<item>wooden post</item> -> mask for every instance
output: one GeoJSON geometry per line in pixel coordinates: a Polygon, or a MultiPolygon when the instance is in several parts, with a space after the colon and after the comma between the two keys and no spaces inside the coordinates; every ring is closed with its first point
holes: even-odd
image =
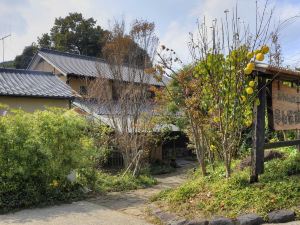
{"type": "MultiPolygon", "coordinates": [[[[296,132],[297,136],[296,134],[298,140],[299,138],[300,140],[300,132],[299,128],[296,132]]],[[[297,145],[297,148],[300,153],[300,145],[297,145]]]]}
{"type": "Polygon", "coordinates": [[[269,83],[267,86],[266,93],[267,109],[268,128],[269,133],[270,132],[274,132],[273,116],[272,101],[272,83],[269,83]]]}
{"type": "Polygon", "coordinates": [[[259,105],[255,104],[254,108],[254,112],[253,133],[253,139],[251,157],[251,170],[250,183],[253,183],[258,181],[258,175],[263,173],[264,171],[264,153],[265,131],[265,118],[266,96],[266,78],[260,77],[258,77],[258,98],[260,103],[259,105]]]}

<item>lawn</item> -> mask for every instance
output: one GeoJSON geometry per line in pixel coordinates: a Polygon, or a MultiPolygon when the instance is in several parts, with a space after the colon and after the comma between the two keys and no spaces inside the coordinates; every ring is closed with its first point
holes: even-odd
{"type": "Polygon", "coordinates": [[[225,172],[222,166],[217,166],[214,171],[210,168],[209,176],[203,178],[200,174],[201,171],[191,172],[190,179],[182,185],[174,189],[169,189],[162,192],[151,199],[161,206],[188,218],[199,217],[226,216],[232,218],[245,213],[257,213],[265,217],[269,211],[280,209],[293,209],[299,212],[300,200],[300,154],[295,148],[287,148],[278,150],[284,152],[285,157],[282,159],[275,159],[265,163],[265,173],[260,176],[260,183],[249,184],[249,168],[242,171],[238,169],[239,160],[234,161],[234,171],[232,177],[228,179],[224,178],[225,172]]]}

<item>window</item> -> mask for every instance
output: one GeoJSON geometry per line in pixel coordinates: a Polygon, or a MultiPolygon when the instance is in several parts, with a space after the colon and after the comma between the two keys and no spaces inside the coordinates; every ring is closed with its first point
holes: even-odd
{"type": "Polygon", "coordinates": [[[80,86],[80,91],[79,89],[80,95],[87,95],[87,87],[85,86],[80,86]]]}

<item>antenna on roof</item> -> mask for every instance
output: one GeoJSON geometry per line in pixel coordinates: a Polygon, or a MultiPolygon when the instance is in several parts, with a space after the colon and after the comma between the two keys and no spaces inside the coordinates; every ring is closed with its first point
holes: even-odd
{"type": "Polygon", "coordinates": [[[3,62],[2,66],[4,67],[4,58],[5,60],[4,55],[5,51],[4,40],[12,35],[10,34],[7,35],[2,37],[1,36],[0,40],[2,40],[3,47],[2,45],[3,49],[3,61],[1,62],[3,62]]]}

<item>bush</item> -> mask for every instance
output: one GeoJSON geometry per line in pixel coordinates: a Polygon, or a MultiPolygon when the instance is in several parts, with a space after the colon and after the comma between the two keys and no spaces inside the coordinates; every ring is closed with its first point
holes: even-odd
{"type": "Polygon", "coordinates": [[[66,201],[82,196],[81,187],[80,183],[72,183],[65,177],[72,171],[76,171],[79,173],[84,168],[88,168],[94,165],[92,159],[96,157],[96,150],[94,146],[93,139],[86,135],[88,124],[84,119],[73,112],[59,109],[50,109],[47,111],[37,111],[33,113],[26,113],[20,110],[11,112],[5,116],[0,117],[0,213],[13,209],[27,207],[39,204],[46,204],[58,201],[66,201]]]}
{"type": "Polygon", "coordinates": [[[97,175],[96,181],[95,190],[99,192],[123,191],[148,187],[156,184],[157,182],[153,177],[147,174],[142,174],[136,177],[130,174],[127,174],[123,176],[120,174],[116,175],[112,175],[98,171],[96,177],[97,175]]]}

